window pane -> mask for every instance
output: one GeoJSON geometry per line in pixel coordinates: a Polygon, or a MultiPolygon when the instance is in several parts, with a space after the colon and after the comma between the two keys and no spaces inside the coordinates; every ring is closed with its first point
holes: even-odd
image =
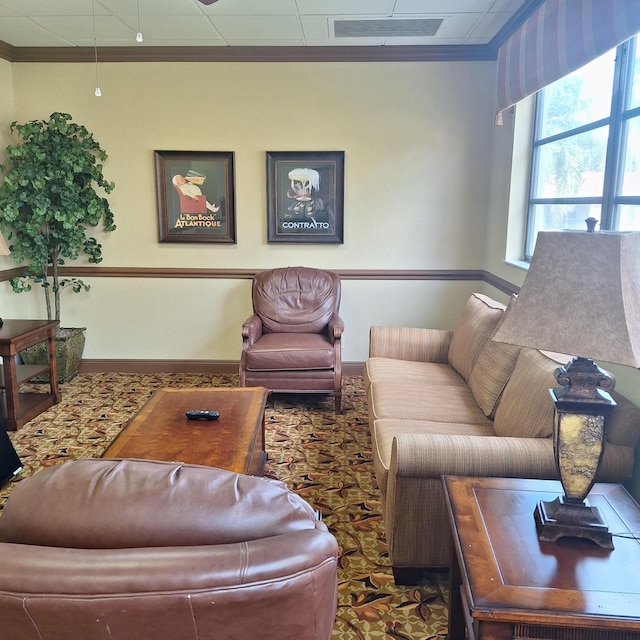
{"type": "Polygon", "coordinates": [[[569,75],[553,83],[544,89],[544,95],[541,125],[541,139],[582,126],[609,116],[615,63],[615,49],[569,75]]]}
{"type": "Polygon", "coordinates": [[[537,177],[533,191],[533,198],[570,197],[601,197],[603,193],[603,183],[608,127],[601,127],[591,131],[543,145],[538,148],[537,165],[537,177]]]}
{"type": "Polygon", "coordinates": [[[619,217],[618,222],[618,230],[623,231],[640,231],[640,205],[618,205],[618,212],[619,217]]]}
{"type": "Polygon", "coordinates": [[[621,195],[628,196],[633,196],[640,195],[640,117],[635,117],[627,122],[626,131],[626,148],[621,167],[622,173],[622,182],[621,195]]]}
{"type": "MultiPolygon", "coordinates": [[[[594,217],[599,220],[601,208],[601,204],[574,204],[570,205],[548,204],[532,205],[533,212],[535,217],[535,223],[534,236],[538,231],[545,230],[563,230],[567,229],[578,230],[586,230],[587,226],[585,220],[589,217],[594,217]]],[[[599,229],[599,225],[596,225],[596,229],[599,229]]]]}

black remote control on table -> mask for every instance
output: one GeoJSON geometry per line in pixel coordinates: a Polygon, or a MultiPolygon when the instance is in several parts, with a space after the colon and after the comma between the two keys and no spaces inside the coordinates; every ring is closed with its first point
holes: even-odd
{"type": "Polygon", "coordinates": [[[218,411],[206,410],[191,410],[186,412],[186,417],[190,420],[194,420],[211,421],[216,420],[220,417],[220,413],[218,411]]]}

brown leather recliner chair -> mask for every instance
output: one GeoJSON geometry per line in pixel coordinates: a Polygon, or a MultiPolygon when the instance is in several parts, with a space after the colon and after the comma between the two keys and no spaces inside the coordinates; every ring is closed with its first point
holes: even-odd
{"type": "Polygon", "coordinates": [[[334,272],[304,267],[288,267],[259,272],[254,278],[252,286],[253,313],[242,325],[243,346],[240,363],[240,386],[263,386],[275,392],[333,393],[336,413],[341,413],[342,380],[341,359],[341,340],[344,324],[339,314],[341,288],[339,276],[334,272]]]}
{"type": "Polygon", "coordinates": [[[0,517],[0,637],[15,640],[138,640],[147,638],[155,640],[245,640],[252,638],[263,640],[329,640],[334,625],[337,599],[337,542],[309,505],[280,482],[208,467],[141,460],[90,459],[71,461],[39,472],[16,485],[0,517]]]}

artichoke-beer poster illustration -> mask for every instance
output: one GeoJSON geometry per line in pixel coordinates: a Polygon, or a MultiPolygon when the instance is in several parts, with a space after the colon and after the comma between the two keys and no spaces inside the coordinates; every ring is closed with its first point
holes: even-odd
{"type": "Polygon", "coordinates": [[[344,152],[267,152],[267,204],[268,242],[313,243],[343,243],[344,157],[344,152]]]}

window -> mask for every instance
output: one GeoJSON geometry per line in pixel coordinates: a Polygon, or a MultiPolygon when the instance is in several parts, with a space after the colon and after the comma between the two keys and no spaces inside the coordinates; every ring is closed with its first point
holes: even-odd
{"type": "Polygon", "coordinates": [[[537,234],[539,230],[586,229],[585,218],[597,218],[597,228],[605,230],[640,230],[640,48],[634,38],[542,90],[537,95],[525,254],[527,261],[531,258],[537,234]]]}

